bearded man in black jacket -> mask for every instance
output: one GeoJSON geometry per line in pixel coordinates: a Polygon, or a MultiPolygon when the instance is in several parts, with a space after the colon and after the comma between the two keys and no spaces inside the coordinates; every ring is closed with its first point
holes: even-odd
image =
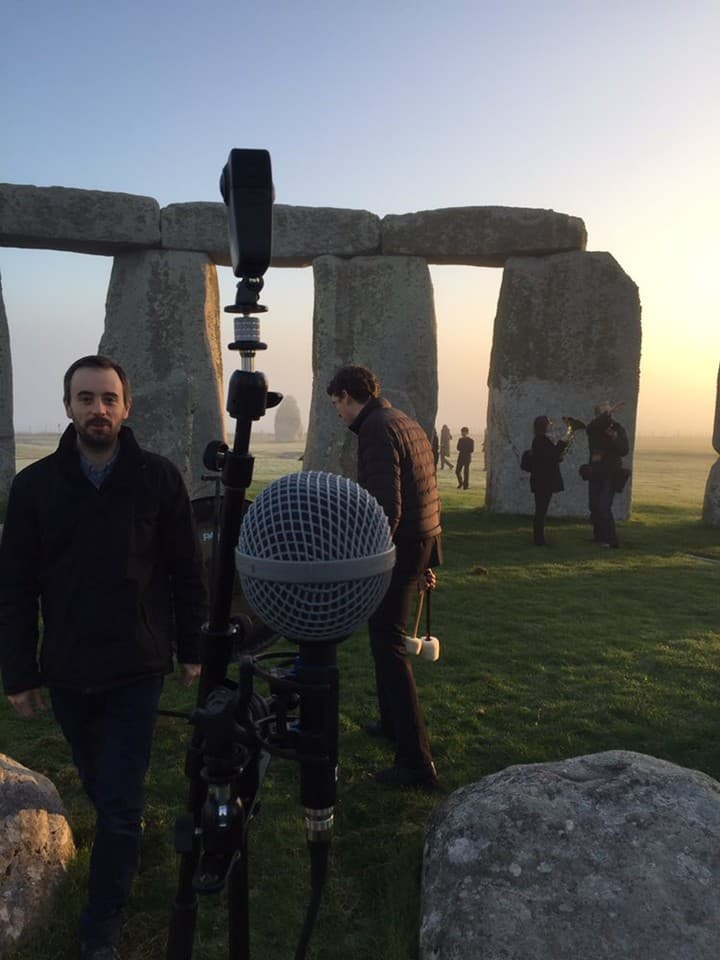
{"type": "Polygon", "coordinates": [[[0,553],[0,644],[4,689],[13,708],[23,717],[33,717],[45,707],[41,686],[47,687],[55,716],[71,748],[83,787],[96,809],[97,819],[89,870],[88,901],[79,921],[80,949],[83,960],[116,959],[122,914],[139,861],[144,780],[149,762],[157,706],[165,674],[172,672],[174,652],[180,665],[179,680],[189,686],[199,674],[199,630],[206,613],[201,554],[187,493],[178,470],[165,458],[141,449],[124,423],[131,409],[130,387],[124,369],[106,356],[87,356],[73,363],[64,377],[64,406],[71,421],[55,453],[20,471],[11,488],[0,553]],[[44,622],[41,644],[38,625],[39,611],[44,622]]]}
{"type": "Polygon", "coordinates": [[[425,570],[437,561],[440,532],[440,506],[432,448],[425,432],[420,425],[380,396],[380,386],[374,374],[366,367],[350,365],[338,370],[326,389],[339,418],[358,436],[358,483],[376,498],[387,515],[396,549],[396,561],[388,591],[368,623],[372,654],[374,659],[380,719],[365,726],[366,732],[386,737],[397,745],[394,766],[376,772],[375,779],[384,785],[398,787],[435,784],[436,773],[421,712],[413,673],[405,645],[405,629],[412,597],[425,570]]]}

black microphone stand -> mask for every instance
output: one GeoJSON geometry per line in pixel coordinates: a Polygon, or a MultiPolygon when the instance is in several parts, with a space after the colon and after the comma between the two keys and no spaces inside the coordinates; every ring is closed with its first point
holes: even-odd
{"type": "Polygon", "coordinates": [[[281,394],[268,391],[266,377],[254,369],[255,351],[267,349],[259,339],[259,322],[253,314],[267,311],[258,301],[263,278],[243,278],[238,282],[235,305],[224,309],[235,314],[235,340],[228,347],[240,352],[242,369],[234,371],[229,384],[226,412],[237,421],[232,449],[217,441],[207,445],[203,463],[208,470],[220,470],[224,493],[210,576],[209,618],[201,633],[201,671],[193,731],[184,769],[190,782],[186,816],[178,818],[175,830],[175,848],[181,855],[178,890],[172,913],[167,950],[167,960],[191,960],[199,894],[217,892],[228,881],[230,955],[238,960],[249,957],[247,868],[247,826],[255,810],[257,793],[271,758],[254,743],[242,743],[254,718],[237,716],[238,708],[248,714],[252,702],[252,661],[241,670],[239,697],[233,692],[227,673],[239,627],[230,617],[234,580],[234,553],[245,508],[245,494],[252,481],[254,458],[248,453],[252,424],[283,399],[281,394]]]}
{"type": "Polygon", "coordinates": [[[227,885],[228,939],[230,960],[250,960],[247,831],[258,808],[258,795],[272,756],[299,761],[301,794],[311,866],[311,898],[295,955],[296,960],[304,958],[319,906],[326,875],[336,796],[338,745],[338,674],[335,643],[299,643],[299,653],[269,653],[240,659],[238,684],[226,676],[239,633],[247,628],[242,618],[230,618],[235,574],[234,552],[246,506],[245,494],[252,481],[254,458],[248,453],[252,423],[281,401],[282,395],[268,391],[265,375],[254,371],[254,353],[267,347],[259,338],[259,321],[252,315],[267,310],[257,301],[264,281],[244,278],[238,283],[235,305],[224,310],[235,314],[235,340],[229,347],[241,353],[242,369],[234,372],[229,383],[227,411],[236,421],[233,449],[214,441],[205,449],[204,464],[208,470],[219,470],[224,491],[211,563],[209,617],[201,636],[201,673],[196,707],[190,719],[194,726],[186,757],[185,772],[190,782],[185,814],[176,819],[175,848],[180,855],[178,889],[172,912],[166,954],[167,960],[192,960],[199,895],[218,893],[227,885]],[[253,692],[254,678],[266,681],[273,696],[266,700],[253,692]],[[258,663],[269,658],[280,660],[279,669],[265,671],[258,663]],[[299,706],[299,724],[289,713],[299,706]]]}

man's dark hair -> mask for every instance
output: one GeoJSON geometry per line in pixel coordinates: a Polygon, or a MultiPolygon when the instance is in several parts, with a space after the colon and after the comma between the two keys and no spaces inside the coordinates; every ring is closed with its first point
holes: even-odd
{"type": "Polygon", "coordinates": [[[355,365],[347,365],[338,369],[327,386],[327,394],[332,397],[339,396],[344,391],[354,400],[362,404],[379,395],[380,391],[380,385],[374,373],[366,367],[355,365]]]}
{"type": "Polygon", "coordinates": [[[88,355],[77,360],[68,368],[63,379],[63,400],[65,404],[69,404],[71,397],[70,390],[72,377],[77,370],[81,368],[110,369],[114,370],[120,379],[123,389],[123,399],[125,406],[129,405],[131,398],[129,379],[123,368],[115,361],[105,355],[88,355]]]}

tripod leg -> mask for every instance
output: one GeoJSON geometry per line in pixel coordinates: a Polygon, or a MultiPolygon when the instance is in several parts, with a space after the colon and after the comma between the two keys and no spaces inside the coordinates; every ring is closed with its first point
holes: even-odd
{"type": "Polygon", "coordinates": [[[198,902],[195,894],[186,901],[182,901],[179,894],[174,904],[169,932],[166,956],[168,960],[190,960],[193,948],[198,902]]]}
{"type": "Polygon", "coordinates": [[[227,903],[229,956],[230,960],[249,960],[250,954],[249,931],[249,906],[247,840],[245,836],[228,879],[228,896],[227,903]]]}
{"type": "Polygon", "coordinates": [[[200,777],[200,766],[202,759],[198,740],[193,736],[186,758],[186,771],[190,779],[190,784],[187,813],[177,820],[175,830],[175,847],[181,854],[179,869],[178,888],[171,916],[166,955],[167,960],[190,960],[192,955],[198,904],[198,898],[193,886],[193,880],[200,856],[200,839],[194,829],[207,792],[206,784],[200,777]]]}

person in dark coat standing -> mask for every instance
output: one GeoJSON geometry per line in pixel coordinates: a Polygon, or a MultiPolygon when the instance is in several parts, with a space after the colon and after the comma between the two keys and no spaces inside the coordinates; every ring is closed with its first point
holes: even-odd
{"type": "Polygon", "coordinates": [[[411,602],[418,589],[418,582],[428,568],[438,561],[440,527],[440,505],[431,446],[425,431],[419,424],[380,396],[380,386],[373,372],[364,367],[351,365],[339,368],[326,388],[339,418],[358,438],[358,481],[381,505],[388,519],[396,552],[396,561],[387,593],[368,623],[371,648],[374,660],[380,719],[364,726],[371,735],[386,737],[396,743],[394,766],[376,772],[375,779],[381,784],[398,787],[435,784],[436,773],[416,689],[414,676],[405,645],[405,629],[411,602]]]}
{"type": "Polygon", "coordinates": [[[595,406],[595,418],[586,427],[589,447],[590,465],[590,475],[588,491],[588,500],[594,540],[600,547],[619,548],[612,507],[619,474],[623,471],[622,458],[629,453],[628,436],[623,426],[613,418],[613,413],[625,406],[622,402],[614,404],[603,400],[595,406]]]}
{"type": "Polygon", "coordinates": [[[474,441],[469,435],[469,427],[461,427],[461,436],[457,442],[457,449],[458,453],[455,470],[458,483],[458,489],[468,489],[469,485],[469,470],[474,450],[474,441]]]}
{"type": "Polygon", "coordinates": [[[450,442],[452,438],[451,432],[447,424],[443,424],[441,428],[440,439],[440,469],[442,470],[447,465],[449,469],[453,469],[453,464],[449,461],[450,449],[450,442]]]}
{"type": "Polygon", "coordinates": [[[533,522],[533,536],[535,546],[546,546],[544,531],[545,520],[551,499],[553,494],[565,490],[559,465],[569,444],[564,440],[554,441],[549,434],[552,427],[552,421],[546,415],[535,417],[533,425],[534,435],[532,443],[532,468],[530,474],[530,488],[534,495],[535,503],[535,510],[533,522]]]}
{"type": "Polygon", "coordinates": [[[71,422],[61,439],[57,451],[22,470],[12,483],[0,551],[0,655],[4,688],[13,709],[23,717],[32,717],[45,708],[42,686],[47,688],[55,717],[68,743],[84,789],[98,814],[89,867],[88,899],[79,924],[80,960],[115,960],[121,919],[139,861],[144,780],[149,762],[157,706],[165,675],[172,670],[175,653],[181,682],[189,686],[200,674],[198,635],[206,613],[201,554],[187,493],[178,469],[165,458],[141,449],[125,422],[131,409],[130,387],[124,370],[110,358],[96,355],[80,358],[64,374],[64,405],[71,422]],[[39,612],[44,624],[40,643],[39,612]]]}

